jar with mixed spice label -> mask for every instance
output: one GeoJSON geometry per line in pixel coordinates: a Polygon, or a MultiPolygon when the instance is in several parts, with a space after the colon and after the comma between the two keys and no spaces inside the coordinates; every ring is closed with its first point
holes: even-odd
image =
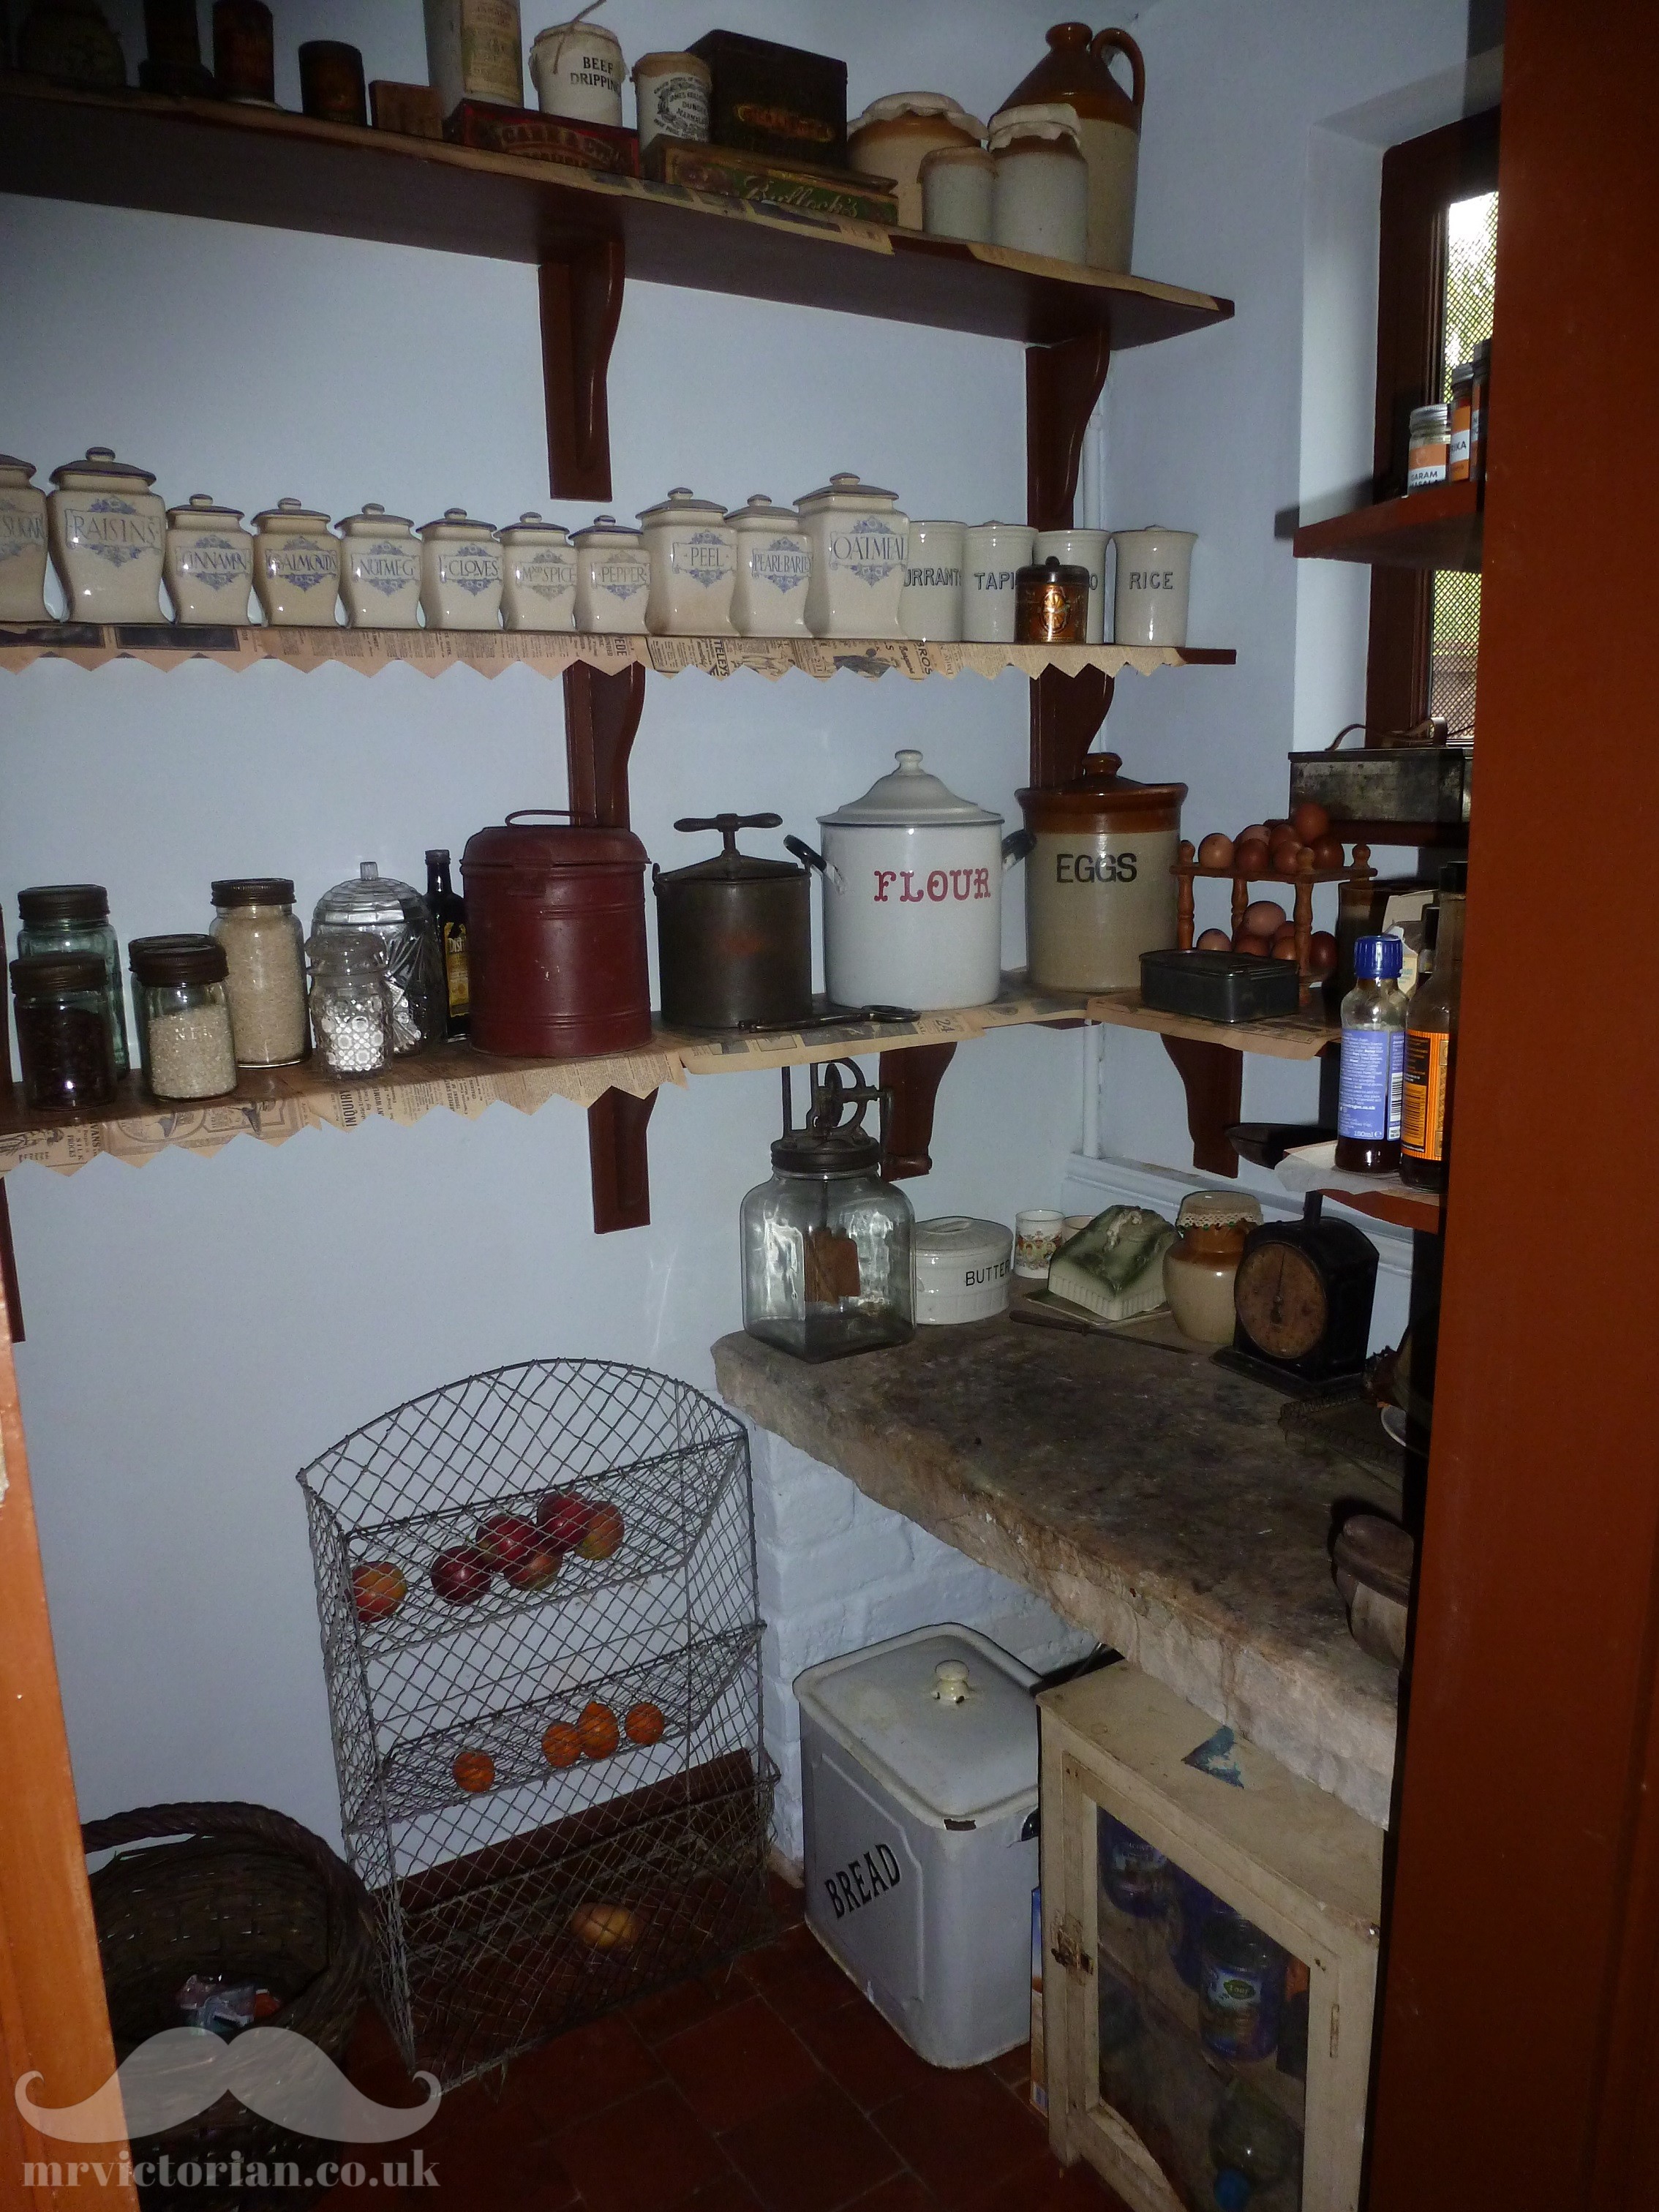
{"type": "Polygon", "coordinates": [[[227,964],[226,981],[235,1062],[240,1066],[268,1066],[291,1064],[305,1058],[309,1041],[301,926],[293,914],[294,883],[282,878],[215,879],[210,889],[216,914],[210,933],[224,951],[227,964]]]}
{"type": "Polygon", "coordinates": [[[159,1100],[192,1100],[222,1096],[235,1089],[236,1066],[226,983],[228,963],[224,948],[207,935],[177,934],[133,939],[129,947],[142,1070],[147,1088],[159,1100]]]}
{"type": "Polygon", "coordinates": [[[1409,420],[1407,484],[1407,494],[1441,485],[1447,481],[1450,430],[1450,409],[1443,402],[1413,409],[1409,420]]]}
{"type": "Polygon", "coordinates": [[[24,1103],[30,1110],[84,1111],[108,1105],[115,1097],[115,1074],[105,1005],[104,963],[95,953],[40,953],[19,957],[10,966],[24,1103]]]}

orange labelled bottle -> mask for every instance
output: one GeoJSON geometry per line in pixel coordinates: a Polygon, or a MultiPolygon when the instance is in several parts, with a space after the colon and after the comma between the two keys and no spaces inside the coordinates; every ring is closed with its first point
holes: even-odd
{"type": "Polygon", "coordinates": [[[1444,1188],[1449,1139],[1466,891],[1467,866],[1458,863],[1442,869],[1434,967],[1413,992],[1407,1018],[1401,1106],[1400,1174],[1402,1181],[1423,1188],[1444,1188]]]}

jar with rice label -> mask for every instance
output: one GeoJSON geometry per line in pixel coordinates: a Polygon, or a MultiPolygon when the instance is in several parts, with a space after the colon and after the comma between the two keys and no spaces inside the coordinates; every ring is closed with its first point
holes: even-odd
{"type": "Polygon", "coordinates": [[[142,1070],[146,1086],[158,1100],[190,1100],[222,1096],[235,1089],[236,1066],[226,983],[228,963],[224,949],[210,936],[179,934],[133,939],[129,947],[142,1070]]]}
{"type": "Polygon", "coordinates": [[[226,981],[235,1061],[239,1066],[269,1066],[292,1064],[305,1058],[309,1044],[301,927],[292,910],[295,886],[289,878],[216,879],[210,887],[216,915],[210,933],[223,950],[227,962],[226,981]]]}

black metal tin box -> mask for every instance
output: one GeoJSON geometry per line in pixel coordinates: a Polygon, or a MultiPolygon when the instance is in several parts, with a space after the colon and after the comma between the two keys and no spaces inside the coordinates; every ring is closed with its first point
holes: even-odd
{"type": "Polygon", "coordinates": [[[1294,1014],[1299,1006],[1299,975],[1295,962],[1231,951],[1182,951],[1168,948],[1140,954],[1142,1001],[1149,1009],[1223,1024],[1234,1024],[1294,1014]]]}
{"type": "Polygon", "coordinates": [[[708,64],[713,76],[710,136],[714,144],[837,168],[847,167],[847,64],[841,60],[737,33],[714,29],[695,42],[689,50],[708,64]]]}
{"type": "Polygon", "coordinates": [[[1347,750],[1290,754],[1290,809],[1311,800],[1324,806],[1334,824],[1352,822],[1413,824],[1463,824],[1469,819],[1470,747],[1454,744],[1377,747],[1347,750]]]}

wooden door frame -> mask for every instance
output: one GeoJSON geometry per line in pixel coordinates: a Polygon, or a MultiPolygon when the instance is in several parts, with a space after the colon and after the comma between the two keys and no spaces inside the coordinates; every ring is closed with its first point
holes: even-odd
{"type": "Polygon", "coordinates": [[[1659,1606],[1659,1474],[1650,1350],[1658,1320],[1646,1162],[1659,1088],[1659,1057],[1632,924],[1659,905],[1659,741],[1643,599],[1659,491],[1652,382],[1656,333],[1650,213],[1659,199],[1659,149],[1646,91],[1659,71],[1659,15],[1646,0],[1610,0],[1566,21],[1546,0],[1508,0],[1480,678],[1481,778],[1474,819],[1437,1397],[1404,1752],[1371,2160],[1370,2212],[1601,2212],[1659,2203],[1659,1747],[1654,1694],[1659,1606]],[[1545,914],[1534,858],[1570,819],[1586,828],[1564,896],[1545,914]],[[1623,617],[1609,621],[1605,590],[1622,577],[1631,591],[1623,617]]]}

